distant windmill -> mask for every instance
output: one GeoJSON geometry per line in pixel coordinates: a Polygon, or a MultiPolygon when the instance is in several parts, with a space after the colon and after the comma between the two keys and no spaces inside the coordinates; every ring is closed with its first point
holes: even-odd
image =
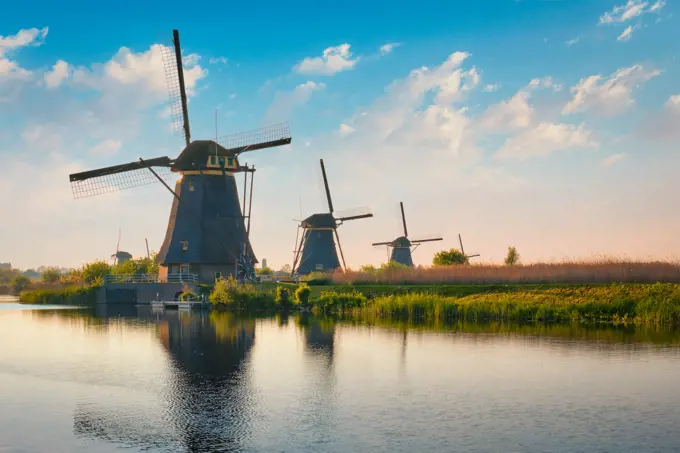
{"type": "Polygon", "coordinates": [[[401,213],[404,235],[397,238],[392,241],[374,243],[371,245],[376,246],[385,245],[392,250],[390,257],[390,261],[395,261],[401,264],[413,267],[412,253],[421,243],[425,242],[440,241],[444,239],[441,237],[429,237],[410,240],[408,237],[408,233],[406,223],[403,202],[400,202],[401,213]]]}
{"type": "Polygon", "coordinates": [[[131,254],[125,251],[121,251],[119,247],[120,245],[121,234],[121,230],[119,228],[119,232],[118,239],[116,249],[116,253],[110,256],[114,259],[114,266],[118,264],[122,264],[127,261],[133,258],[131,254]]]}
{"type": "Polygon", "coordinates": [[[470,259],[468,258],[479,257],[480,255],[481,254],[467,255],[466,255],[464,251],[462,239],[460,234],[458,234],[461,251],[462,255],[465,257],[466,261],[466,262],[470,259]]]}
{"type": "Polygon", "coordinates": [[[249,238],[254,168],[239,164],[240,153],[289,144],[292,140],[287,122],[214,140],[191,140],[184,76],[178,30],[173,30],[173,52],[170,47],[162,47],[162,52],[176,129],[183,132],[186,146],[177,158],[161,157],[145,160],[141,158],[134,162],[69,175],[75,199],[135,187],[160,181],[174,197],[164,241],[157,256],[160,282],[167,279],[169,275],[185,275],[190,273],[198,276],[199,281],[210,282],[221,276],[235,275],[240,281],[254,279],[254,266],[257,262],[249,238]],[[243,200],[241,207],[234,173],[245,173],[243,200]],[[174,192],[163,179],[178,174],[182,175],[176,180],[174,192]],[[250,176],[250,200],[247,206],[246,199],[249,172],[250,176]]]}
{"type": "Polygon", "coordinates": [[[293,267],[293,274],[304,275],[316,271],[326,272],[335,270],[341,267],[336,248],[336,240],[342,262],[342,267],[346,269],[344,256],[336,229],[346,221],[372,217],[373,213],[367,212],[355,213],[354,215],[335,217],[333,205],[323,160],[322,158],[320,162],[328,205],[329,212],[314,214],[303,220],[298,227],[298,235],[296,239],[293,267]],[[304,230],[301,239],[298,243],[300,227],[304,230]]]}

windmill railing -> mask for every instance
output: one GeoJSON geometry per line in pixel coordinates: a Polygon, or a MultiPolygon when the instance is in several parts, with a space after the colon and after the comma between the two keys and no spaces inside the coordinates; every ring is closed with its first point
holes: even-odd
{"type": "Polygon", "coordinates": [[[158,274],[108,274],[103,277],[104,284],[120,284],[133,283],[137,284],[164,283],[199,283],[199,277],[197,274],[187,273],[174,273],[168,275],[160,282],[158,274]]]}

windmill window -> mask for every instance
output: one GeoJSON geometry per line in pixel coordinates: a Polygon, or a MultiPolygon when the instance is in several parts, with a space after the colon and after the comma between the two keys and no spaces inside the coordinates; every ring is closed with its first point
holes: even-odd
{"type": "Polygon", "coordinates": [[[181,245],[182,251],[188,251],[188,241],[180,241],[181,245]]]}
{"type": "Polygon", "coordinates": [[[323,270],[323,264],[316,264],[316,270],[323,270]]]}
{"type": "Polygon", "coordinates": [[[210,164],[212,165],[216,165],[216,157],[214,156],[210,156],[210,164]]]}
{"type": "Polygon", "coordinates": [[[222,278],[222,273],[220,272],[215,272],[214,275],[214,280],[218,280],[222,278]]]}
{"type": "Polygon", "coordinates": [[[225,159],[222,157],[219,158],[219,163],[220,167],[224,166],[225,159]]]}
{"type": "Polygon", "coordinates": [[[234,159],[232,158],[228,158],[228,164],[229,166],[233,166],[233,163],[234,159]]]}

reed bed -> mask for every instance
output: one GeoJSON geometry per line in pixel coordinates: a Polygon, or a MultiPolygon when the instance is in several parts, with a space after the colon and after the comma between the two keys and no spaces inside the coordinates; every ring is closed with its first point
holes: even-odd
{"type": "Polygon", "coordinates": [[[652,261],[647,262],[612,259],[602,259],[593,261],[537,263],[511,266],[490,264],[479,264],[423,267],[403,269],[385,269],[372,272],[351,271],[333,274],[332,278],[333,284],[359,285],[365,284],[539,284],[631,283],[680,283],[680,262],[652,261]]]}
{"type": "Polygon", "coordinates": [[[461,320],[470,322],[509,321],[523,322],[532,321],[556,322],[577,321],[625,323],[680,326],[680,284],[618,284],[566,287],[515,288],[509,291],[483,292],[461,296],[448,296],[430,293],[421,293],[382,295],[368,299],[350,293],[338,295],[332,300],[322,293],[320,308],[327,312],[334,312],[342,315],[363,313],[389,319],[457,321],[461,320]]]}

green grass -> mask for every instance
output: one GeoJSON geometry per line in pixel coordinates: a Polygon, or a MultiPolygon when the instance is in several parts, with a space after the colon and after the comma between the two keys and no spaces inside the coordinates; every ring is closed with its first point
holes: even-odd
{"type": "Polygon", "coordinates": [[[55,305],[91,305],[96,304],[96,294],[99,287],[90,287],[73,286],[55,289],[39,289],[22,291],[19,296],[20,302],[26,304],[55,305]]]}
{"type": "Polygon", "coordinates": [[[387,318],[414,319],[464,320],[469,322],[512,321],[526,322],[531,321],[560,322],[573,321],[680,325],[680,284],[650,284],[557,285],[541,285],[473,286],[457,288],[438,288],[439,292],[417,292],[394,294],[379,294],[369,298],[363,303],[337,304],[334,309],[325,303],[319,306],[327,312],[345,312],[360,311],[387,318]]]}

